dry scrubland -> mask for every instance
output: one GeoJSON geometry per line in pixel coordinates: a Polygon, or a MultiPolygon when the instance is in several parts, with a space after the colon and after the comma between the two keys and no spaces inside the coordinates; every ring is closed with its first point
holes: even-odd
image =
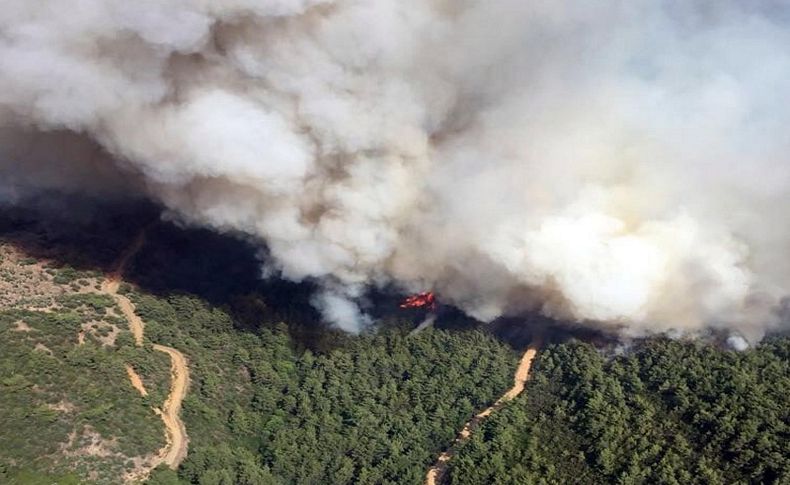
{"type": "Polygon", "coordinates": [[[37,260],[6,243],[0,246],[0,420],[4,428],[0,438],[0,474],[20,468],[19,483],[34,482],[39,474],[50,474],[66,483],[77,479],[108,483],[130,480],[146,471],[155,452],[164,442],[161,422],[150,408],[163,401],[169,386],[169,360],[165,355],[134,346],[127,324],[112,299],[99,293],[102,274],[94,271],[79,271],[52,261],[37,260]],[[140,396],[130,385],[125,368],[127,361],[136,369],[149,392],[147,397],[140,396]]]}

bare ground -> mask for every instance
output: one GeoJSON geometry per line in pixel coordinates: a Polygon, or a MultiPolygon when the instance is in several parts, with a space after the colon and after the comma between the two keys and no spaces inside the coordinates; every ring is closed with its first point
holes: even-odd
{"type": "Polygon", "coordinates": [[[137,373],[132,366],[127,364],[126,366],[126,370],[132,385],[143,397],[149,395],[144,386],[143,382],[141,378],[137,373]]]}
{"type": "Polygon", "coordinates": [[[173,348],[155,344],[153,349],[169,354],[171,358],[171,376],[172,376],[170,393],[163,406],[161,411],[157,410],[166,426],[168,440],[168,444],[163,450],[162,461],[172,469],[176,469],[186,456],[188,444],[188,438],[184,424],[180,417],[181,405],[187,391],[189,380],[188,368],[186,359],[182,353],[173,348]]]}

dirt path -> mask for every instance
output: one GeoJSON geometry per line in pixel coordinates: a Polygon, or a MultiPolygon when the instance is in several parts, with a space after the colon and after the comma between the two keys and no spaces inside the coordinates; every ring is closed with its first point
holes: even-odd
{"type": "Polygon", "coordinates": [[[142,396],[147,396],[148,394],[144,386],[143,382],[141,378],[133,368],[132,366],[127,364],[126,366],[126,370],[132,385],[142,396]]]}
{"type": "Polygon", "coordinates": [[[106,292],[113,297],[116,303],[120,308],[129,325],[131,331],[134,337],[136,345],[139,347],[143,345],[144,331],[144,323],[140,317],[136,315],[133,304],[126,296],[110,292],[106,292]]]}
{"type": "Polygon", "coordinates": [[[126,296],[118,294],[118,292],[123,274],[129,262],[133,257],[142,247],[145,241],[145,230],[142,230],[132,243],[121,255],[114,269],[102,283],[101,288],[102,292],[109,295],[116,301],[128,323],[135,340],[137,346],[143,346],[144,327],[144,323],[140,317],[136,315],[133,304],[126,296]]]}
{"type": "Polygon", "coordinates": [[[451,446],[440,454],[436,462],[428,471],[426,476],[425,485],[437,485],[442,483],[450,460],[455,454],[459,445],[466,441],[485,418],[502,407],[507,402],[518,396],[524,389],[529,376],[531,365],[542,343],[539,338],[531,342],[522,356],[514,376],[514,385],[491,406],[476,415],[464,425],[451,446]]]}
{"type": "MultiPolygon", "coordinates": [[[[187,455],[188,438],[184,424],[180,417],[181,404],[187,392],[189,381],[189,373],[186,358],[179,350],[154,343],[153,349],[169,354],[171,361],[171,381],[170,392],[161,409],[155,408],[154,412],[161,417],[166,429],[166,445],[158,452],[157,457],[152,464],[151,470],[163,462],[172,469],[176,469],[187,455]]],[[[136,253],[141,249],[145,241],[145,228],[140,233],[120,257],[116,266],[101,286],[101,291],[113,298],[120,308],[129,325],[137,346],[143,346],[145,322],[136,314],[134,304],[125,296],[118,293],[123,274],[128,264],[136,253]]],[[[147,395],[141,379],[131,366],[127,365],[126,369],[132,384],[143,396],[147,395]]]]}
{"type": "Polygon", "coordinates": [[[128,264],[145,243],[148,226],[145,226],[138,234],[134,240],[124,251],[120,256],[113,271],[110,274],[108,279],[115,284],[115,291],[117,291],[118,286],[128,264]]]}
{"type": "Polygon", "coordinates": [[[189,381],[189,376],[186,358],[181,352],[173,348],[155,344],[153,349],[169,354],[171,358],[171,384],[170,393],[161,410],[157,410],[166,426],[168,441],[168,445],[160,452],[163,462],[175,470],[187,455],[188,438],[184,424],[180,417],[181,404],[186,394],[189,381]]]}

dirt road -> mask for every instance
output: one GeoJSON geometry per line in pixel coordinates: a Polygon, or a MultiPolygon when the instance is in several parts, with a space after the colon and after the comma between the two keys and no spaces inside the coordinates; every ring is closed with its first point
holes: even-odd
{"type": "Polygon", "coordinates": [[[437,485],[442,483],[445,474],[450,460],[455,454],[458,446],[467,440],[475,430],[483,419],[499,409],[507,402],[518,396],[524,389],[529,376],[531,365],[542,342],[536,338],[528,347],[522,356],[514,376],[514,385],[491,406],[476,415],[465,424],[450,447],[440,454],[436,462],[428,471],[426,476],[425,485],[437,485]]]}
{"type": "Polygon", "coordinates": [[[143,346],[144,326],[144,322],[135,313],[133,304],[126,296],[118,294],[118,292],[123,274],[129,262],[133,257],[142,247],[145,241],[145,230],[142,230],[128,248],[123,252],[118,260],[114,269],[102,283],[101,288],[102,292],[109,295],[116,301],[128,323],[135,340],[137,346],[143,346]]]}
{"type": "MultiPolygon", "coordinates": [[[[167,441],[165,446],[158,453],[151,467],[152,469],[163,462],[175,470],[187,455],[188,438],[184,424],[180,417],[181,404],[187,392],[189,381],[189,373],[186,358],[179,350],[154,343],[153,349],[169,354],[171,361],[171,381],[170,392],[161,409],[154,409],[165,425],[167,441]]],[[[118,293],[123,274],[128,264],[136,253],[141,249],[145,241],[145,228],[121,255],[114,269],[101,286],[101,291],[112,297],[120,308],[129,325],[137,346],[143,346],[145,322],[136,314],[134,304],[125,296],[118,293]]],[[[126,366],[132,385],[143,395],[147,395],[140,378],[131,367],[126,366]]]]}
{"type": "Polygon", "coordinates": [[[170,393],[161,410],[157,410],[166,426],[168,441],[168,445],[160,453],[163,462],[171,468],[176,469],[186,456],[187,452],[188,438],[184,424],[180,417],[181,404],[186,394],[189,381],[189,376],[186,358],[181,352],[173,348],[155,344],[153,349],[169,354],[171,358],[171,384],[170,393]]]}
{"type": "MultiPolygon", "coordinates": [[[[144,331],[144,321],[134,312],[134,306],[130,300],[125,296],[116,293],[118,288],[116,284],[114,293],[111,289],[105,292],[114,298],[115,301],[121,310],[129,325],[130,330],[134,337],[136,345],[139,347],[143,345],[144,331]]],[[[107,286],[111,286],[111,283],[107,283],[107,286]]]]}

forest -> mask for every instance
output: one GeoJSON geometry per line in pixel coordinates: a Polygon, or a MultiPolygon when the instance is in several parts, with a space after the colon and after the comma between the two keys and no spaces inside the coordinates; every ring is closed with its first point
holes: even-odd
{"type": "Polygon", "coordinates": [[[418,483],[428,465],[470,414],[491,402],[509,385],[517,355],[509,346],[479,329],[427,331],[408,337],[408,321],[397,322],[356,337],[326,328],[321,333],[281,322],[259,297],[248,295],[217,305],[190,294],[158,295],[126,284],[122,288],[146,323],[144,346],[136,347],[127,326],[111,298],[90,292],[99,282],[97,274],[31,259],[22,264],[7,257],[2,275],[15,298],[24,279],[33,280],[35,288],[48,288],[49,294],[33,294],[10,300],[0,312],[0,417],[4,430],[0,437],[0,483],[118,483],[147,455],[163,446],[162,424],[150,408],[161,404],[167,394],[169,362],[166,357],[152,350],[151,342],[173,345],[187,355],[192,379],[182,412],[190,440],[189,455],[177,472],[160,468],[151,475],[150,483],[252,484],[281,483],[418,483]],[[142,397],[130,385],[123,366],[129,362],[141,376],[150,395],[142,397]]]}
{"type": "Polygon", "coordinates": [[[227,314],[190,297],[178,297],[164,300],[137,296],[138,311],[148,323],[149,337],[181,349],[189,355],[194,379],[182,413],[193,443],[178,476],[191,483],[209,484],[306,483],[420,483],[428,466],[470,414],[494,400],[510,384],[517,354],[481,331],[427,331],[411,337],[397,328],[355,337],[338,335],[333,351],[318,355],[309,350],[295,353],[285,325],[264,326],[254,333],[235,331],[227,314]]]}
{"type": "Polygon", "coordinates": [[[450,484],[500,483],[505,484],[541,483],[706,484],[790,483],[790,409],[787,398],[790,393],[790,338],[770,338],[757,347],[740,353],[699,342],[655,338],[641,341],[621,356],[606,356],[587,343],[576,342],[548,347],[541,353],[524,394],[488,420],[455,457],[449,473],[450,484]]]}

